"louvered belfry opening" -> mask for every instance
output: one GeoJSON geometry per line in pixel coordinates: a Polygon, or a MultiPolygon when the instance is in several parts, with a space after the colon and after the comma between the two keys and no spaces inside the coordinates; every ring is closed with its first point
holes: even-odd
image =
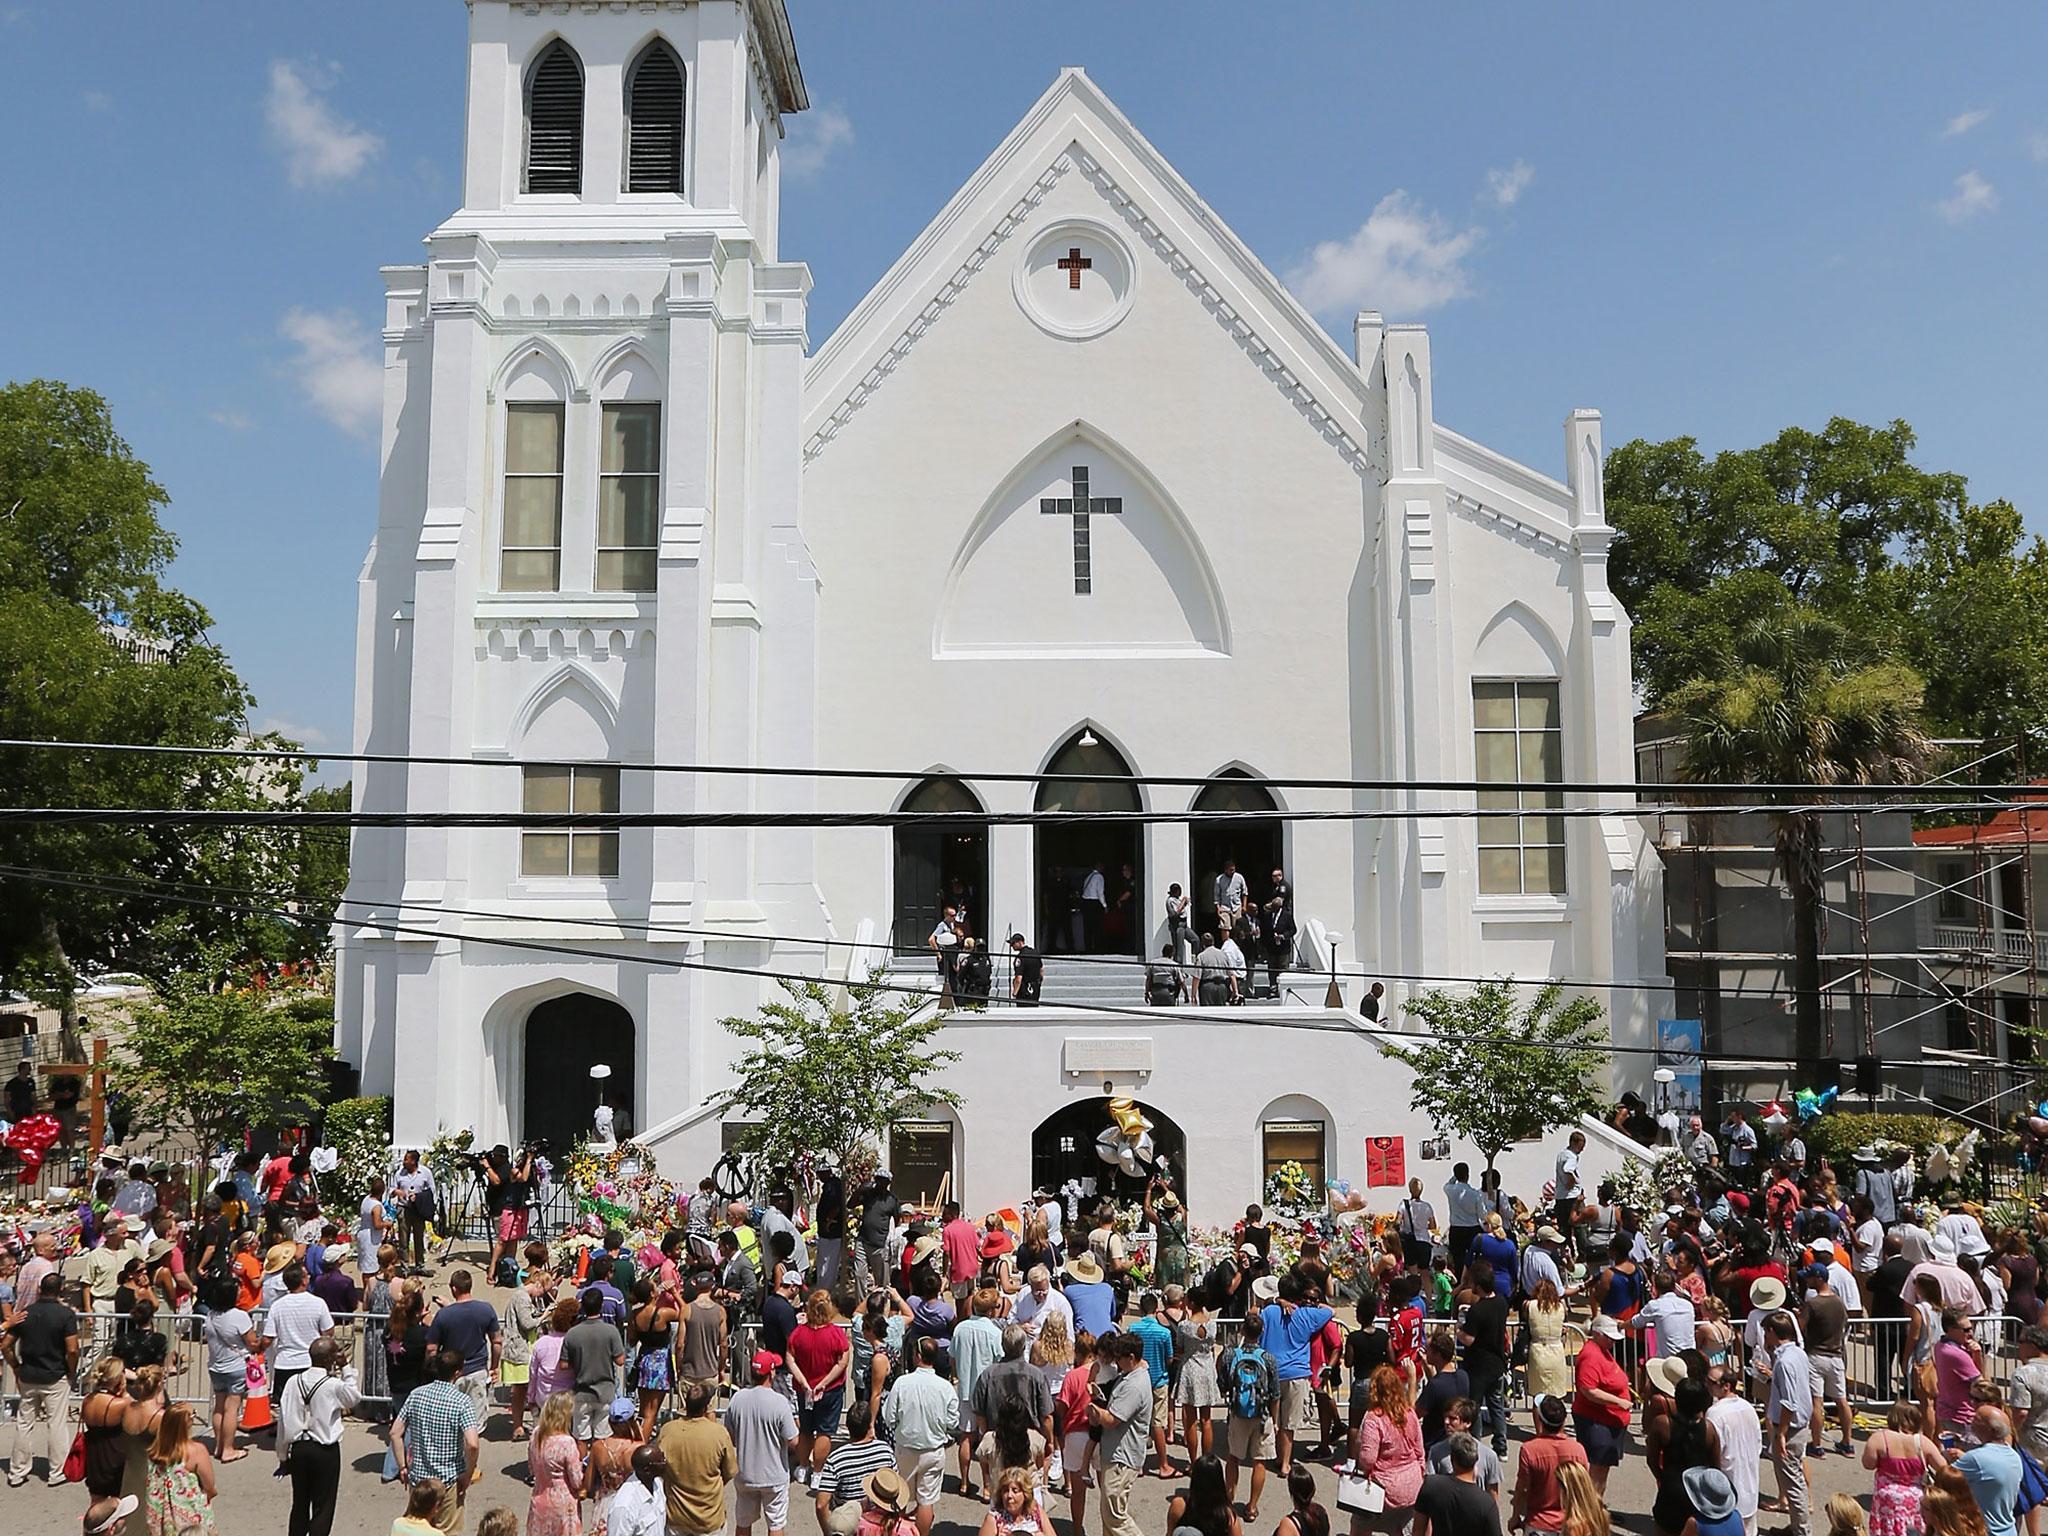
{"type": "Polygon", "coordinates": [[[656,40],[643,51],[627,75],[626,112],[628,129],[626,190],[630,192],[683,193],[684,74],[680,62],[670,48],[656,40]]]}
{"type": "Polygon", "coordinates": [[[538,61],[529,78],[527,107],[526,192],[581,194],[584,80],[579,60],[566,43],[556,41],[538,61]]]}

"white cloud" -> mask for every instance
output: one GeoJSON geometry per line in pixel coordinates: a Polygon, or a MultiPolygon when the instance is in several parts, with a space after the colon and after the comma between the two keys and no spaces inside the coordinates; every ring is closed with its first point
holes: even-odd
{"type": "Polygon", "coordinates": [[[295,307],[286,313],[279,325],[280,335],[294,345],[293,373],[310,406],[331,423],[354,436],[374,439],[379,432],[382,414],[382,368],[377,339],[360,318],[345,311],[319,311],[295,307]]]}
{"type": "Polygon", "coordinates": [[[288,178],[293,186],[305,187],[343,182],[361,173],[382,147],[382,138],[340,116],[325,97],[334,80],[334,70],[277,60],[271,63],[266,117],[273,140],[286,162],[288,178]]]}
{"type": "Polygon", "coordinates": [[[263,718],[258,724],[258,731],[273,734],[298,742],[303,747],[316,749],[330,745],[332,740],[328,733],[318,727],[299,723],[279,716],[271,715],[263,718]]]}
{"type": "Polygon", "coordinates": [[[800,179],[817,174],[836,150],[854,141],[854,128],[846,112],[836,105],[826,105],[809,114],[796,116],[790,121],[789,137],[780,151],[780,163],[784,176],[800,179]]]}
{"type": "Polygon", "coordinates": [[[1966,134],[1992,117],[1992,108],[1978,108],[1964,111],[1948,119],[1942,128],[1941,138],[1953,138],[1966,134]]]}
{"type": "Polygon", "coordinates": [[[88,111],[102,113],[111,110],[113,103],[113,96],[107,90],[91,89],[83,92],[82,101],[88,111]]]}
{"type": "Polygon", "coordinates": [[[1463,263],[1483,237],[1479,228],[1455,230],[1438,214],[1422,206],[1401,189],[1383,197],[1366,220],[1348,239],[1320,243],[1286,275],[1290,287],[1315,314],[1332,314],[1371,308],[1391,314],[1418,314],[1469,294],[1473,285],[1463,263]]]}
{"type": "Polygon", "coordinates": [[[1496,207],[1505,208],[1516,204],[1533,180],[1535,173],[1533,166],[1518,158],[1511,166],[1504,168],[1491,168],[1486,173],[1486,184],[1483,197],[1496,207]]]}
{"type": "Polygon", "coordinates": [[[239,432],[252,430],[255,424],[252,418],[241,411],[228,408],[217,408],[208,413],[210,421],[230,430],[239,432]]]}
{"type": "Polygon", "coordinates": [[[1948,223],[1960,225],[1997,208],[1999,201],[1996,189],[1973,168],[1956,178],[1954,195],[1937,203],[1936,210],[1948,223]]]}

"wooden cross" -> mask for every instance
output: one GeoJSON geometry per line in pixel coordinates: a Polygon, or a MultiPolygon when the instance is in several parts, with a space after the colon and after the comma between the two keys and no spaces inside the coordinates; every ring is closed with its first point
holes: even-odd
{"type": "Polygon", "coordinates": [[[1089,519],[1091,515],[1121,515],[1121,499],[1116,497],[1091,497],[1089,493],[1089,470],[1084,466],[1075,466],[1072,471],[1073,496],[1065,498],[1041,498],[1041,515],[1071,516],[1073,529],[1074,591],[1078,596],[1092,592],[1089,519]]]}
{"type": "Polygon", "coordinates": [[[1070,248],[1068,255],[1056,261],[1056,266],[1067,273],[1070,290],[1078,290],[1081,286],[1081,271],[1092,269],[1092,260],[1084,256],[1078,247],[1070,248]]]}

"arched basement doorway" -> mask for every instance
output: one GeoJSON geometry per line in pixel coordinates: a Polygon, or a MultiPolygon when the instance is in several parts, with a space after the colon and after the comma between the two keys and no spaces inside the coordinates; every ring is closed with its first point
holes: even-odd
{"type": "Polygon", "coordinates": [[[614,1133],[622,1140],[632,1129],[635,1104],[636,1029],[630,1013],[616,1002],[587,993],[573,993],[537,1004],[527,1016],[525,1035],[524,1096],[521,1135],[545,1143],[559,1166],[577,1137],[590,1133],[600,1091],[615,1111],[614,1133]],[[590,1076],[591,1067],[609,1065],[612,1075],[601,1083],[590,1076]]]}
{"type": "MultiPolygon", "coordinates": [[[[1147,910],[1140,823],[1118,822],[1038,825],[1035,829],[1035,866],[1040,947],[1048,953],[1142,954],[1147,910]],[[1092,872],[1099,869],[1103,875],[1105,903],[1101,906],[1082,900],[1092,872]]],[[[1038,811],[1138,812],[1142,803],[1128,763],[1118,751],[1085,727],[1056,752],[1044,771],[1050,775],[1087,775],[1086,780],[1044,780],[1038,788],[1034,806],[1038,811]]]]}
{"type": "Polygon", "coordinates": [[[1284,843],[1278,803],[1265,785],[1241,769],[1227,769],[1201,788],[1190,809],[1196,813],[1232,812],[1256,814],[1260,819],[1212,823],[1197,820],[1189,823],[1191,922],[1197,936],[1216,927],[1216,884],[1226,862],[1233,862],[1245,879],[1249,901],[1260,906],[1272,896],[1272,872],[1283,867],[1284,843]]]}
{"type": "MultiPolygon", "coordinates": [[[[1032,1137],[1032,1168],[1034,1185],[1057,1192],[1071,1179],[1095,1178],[1097,1192],[1127,1203],[1142,1200],[1150,1173],[1135,1178],[1125,1175],[1118,1166],[1100,1160],[1096,1146],[1097,1136],[1112,1124],[1108,1097],[1078,1098],[1037,1125],[1032,1137]]],[[[1156,1165],[1165,1163],[1184,1201],[1189,1196],[1185,1158],[1186,1137],[1179,1125],[1153,1106],[1139,1102],[1138,1107],[1151,1123],[1156,1165]]]]}
{"type": "MultiPolygon", "coordinates": [[[[987,929],[988,833],[985,825],[966,827],[897,826],[894,831],[893,930],[897,954],[922,952],[946,902],[965,906],[970,932],[985,944],[995,937],[987,929]]],[[[970,789],[954,777],[932,777],[919,782],[900,806],[905,812],[982,814],[985,809],[970,789]]]]}

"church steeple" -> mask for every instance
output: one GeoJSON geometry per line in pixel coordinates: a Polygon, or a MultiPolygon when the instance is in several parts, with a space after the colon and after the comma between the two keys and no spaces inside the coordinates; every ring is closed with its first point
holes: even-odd
{"type": "Polygon", "coordinates": [[[603,208],[609,215],[664,208],[671,223],[678,204],[725,224],[736,218],[772,253],[779,187],[779,148],[786,115],[809,105],[784,0],[648,0],[635,6],[571,4],[564,0],[471,0],[463,211],[525,213],[550,221],[574,218],[561,210],[603,208]]]}

